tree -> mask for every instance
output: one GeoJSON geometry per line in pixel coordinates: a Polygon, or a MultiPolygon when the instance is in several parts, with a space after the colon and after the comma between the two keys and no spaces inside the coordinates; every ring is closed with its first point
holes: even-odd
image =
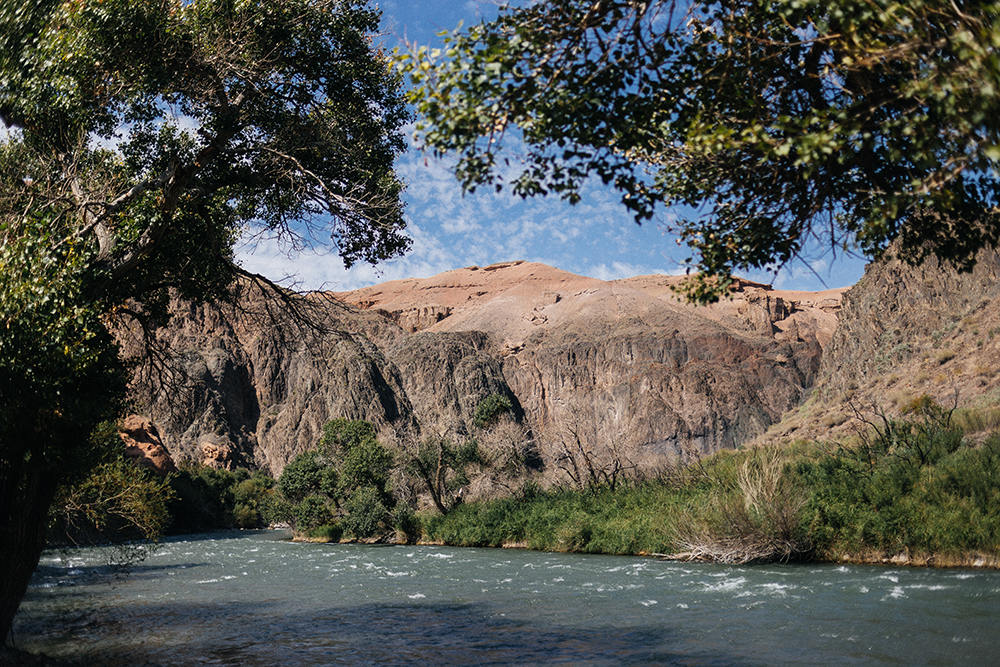
{"type": "Polygon", "coordinates": [[[575,203],[588,176],[615,186],[639,223],[653,218],[659,206],[683,204],[695,210],[672,228],[694,253],[689,260],[702,273],[688,284],[688,294],[699,301],[713,300],[729,286],[732,270],[780,266],[800,253],[810,238],[878,257],[898,237],[902,255],[915,263],[931,253],[964,269],[972,268],[978,249],[997,246],[1000,232],[1000,66],[995,35],[1000,34],[1000,4],[994,0],[832,0],[730,0],[684,3],[667,0],[548,0],[518,8],[502,7],[498,18],[446,36],[444,50],[421,49],[402,57],[421,119],[417,127],[428,150],[458,155],[456,174],[466,188],[509,185],[521,196],[553,193],[575,203]],[[507,133],[515,130],[523,137],[527,150],[513,166],[500,151],[507,133]]]}
{"type": "Polygon", "coordinates": [[[395,463],[393,454],[377,441],[374,427],[369,421],[338,418],[326,423],[317,449],[302,452],[285,467],[278,482],[278,488],[284,498],[294,504],[292,514],[297,532],[305,532],[322,524],[340,520],[341,526],[356,537],[364,538],[373,537],[379,528],[391,527],[397,505],[390,479],[395,463]]]}
{"type": "Polygon", "coordinates": [[[455,445],[445,438],[432,436],[425,439],[414,449],[407,452],[407,469],[416,476],[429,493],[435,506],[442,515],[447,515],[462,499],[461,495],[455,496],[455,492],[469,483],[468,468],[483,462],[476,440],[471,440],[462,445],[455,445]]]}
{"type": "Polygon", "coordinates": [[[170,520],[168,504],[174,497],[166,477],[134,465],[125,455],[125,447],[118,431],[118,423],[104,422],[95,429],[90,439],[93,455],[101,460],[82,481],[59,488],[52,509],[55,516],[55,528],[70,542],[76,544],[98,545],[126,541],[154,542],[163,534],[170,520]]]}
{"type": "Polygon", "coordinates": [[[391,165],[404,146],[399,127],[408,119],[397,73],[373,41],[380,14],[358,0],[42,0],[0,3],[0,118],[11,131],[0,145],[0,433],[0,560],[8,569],[0,580],[0,636],[5,637],[44,544],[45,517],[57,484],[88,466],[80,453],[89,432],[120,411],[127,371],[109,329],[122,321],[165,322],[169,290],[192,301],[238,299],[232,288],[237,279],[264,281],[243,271],[233,258],[233,244],[243,230],[256,226],[294,241],[325,227],[345,263],[376,262],[406,250],[399,183],[391,165]]]}

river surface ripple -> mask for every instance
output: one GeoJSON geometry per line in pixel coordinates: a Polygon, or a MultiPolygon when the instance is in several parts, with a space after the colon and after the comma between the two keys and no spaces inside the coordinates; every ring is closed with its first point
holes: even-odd
{"type": "Polygon", "coordinates": [[[1000,665],[1000,572],[829,565],[736,567],[671,563],[641,558],[439,547],[297,544],[285,540],[287,534],[262,531],[188,536],[169,540],[126,578],[115,577],[102,563],[102,551],[90,549],[46,553],[14,625],[14,641],[19,648],[99,665],[230,665],[234,666],[317,665],[719,665],[1000,665]]]}

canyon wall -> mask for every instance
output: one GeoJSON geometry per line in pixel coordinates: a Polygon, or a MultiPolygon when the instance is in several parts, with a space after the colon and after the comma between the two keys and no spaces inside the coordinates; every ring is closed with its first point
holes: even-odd
{"type": "Polygon", "coordinates": [[[162,440],[176,460],[190,459],[221,467],[262,466],[277,475],[296,454],[315,445],[325,421],[337,417],[368,419],[387,437],[409,439],[438,436],[461,440],[475,436],[473,419],[478,403],[491,394],[506,394],[533,437],[544,463],[571,446],[598,453],[612,450],[650,467],[682,451],[710,452],[739,445],[763,433],[806,396],[818,379],[823,349],[834,337],[842,289],[822,293],[786,292],[739,280],[731,299],[708,307],[693,307],[678,299],[672,289],[679,278],[651,276],[609,282],[577,276],[540,264],[513,262],[485,267],[466,267],[430,278],[396,281],[352,292],[310,296],[304,318],[255,296],[244,299],[240,308],[175,304],[173,320],[156,334],[171,350],[178,375],[149,392],[137,392],[137,410],[157,423],[162,440]]]}

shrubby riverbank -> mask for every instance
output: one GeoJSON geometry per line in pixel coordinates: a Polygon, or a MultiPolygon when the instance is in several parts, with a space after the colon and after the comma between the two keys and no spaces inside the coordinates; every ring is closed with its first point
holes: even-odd
{"type": "Polygon", "coordinates": [[[763,448],[729,451],[666,470],[654,479],[611,487],[598,485],[586,490],[561,488],[507,499],[462,505],[445,515],[421,516],[424,540],[458,546],[520,546],[538,550],[617,554],[656,554],[678,559],[738,563],[788,561],[883,563],[941,566],[1000,567],[1000,434],[975,433],[975,415],[952,413],[923,398],[914,403],[903,420],[877,415],[866,432],[847,444],[800,444],[781,449],[763,448]]]}
{"type": "Polygon", "coordinates": [[[277,482],[260,473],[187,467],[168,477],[167,532],[184,533],[223,528],[252,528],[280,522],[294,527],[296,540],[320,542],[402,542],[474,547],[517,547],[543,551],[655,556],[736,564],[804,561],[1000,567],[1000,438],[995,411],[945,410],[925,396],[906,408],[904,418],[874,415],[854,439],[838,444],[809,443],[722,451],[707,457],[676,460],[645,476],[594,474],[542,490],[528,466],[511,467],[510,460],[472,442],[459,448],[434,440],[409,454],[379,445],[369,423],[334,420],[320,448],[297,457],[277,482]],[[461,492],[476,480],[500,480],[507,491],[482,497],[461,492]],[[421,493],[434,497],[425,510],[415,512],[421,493]]]}

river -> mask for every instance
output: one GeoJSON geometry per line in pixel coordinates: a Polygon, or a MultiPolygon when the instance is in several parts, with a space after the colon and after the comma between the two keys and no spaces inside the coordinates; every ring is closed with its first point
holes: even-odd
{"type": "Polygon", "coordinates": [[[656,559],[427,546],[330,545],[291,543],[283,533],[260,531],[171,538],[126,577],[116,576],[103,564],[104,554],[95,548],[46,553],[13,627],[16,647],[98,665],[220,665],[270,667],[280,665],[704,665],[740,667],[762,665],[1000,665],[1000,572],[867,566],[801,565],[736,567],[662,562],[656,559]]]}

